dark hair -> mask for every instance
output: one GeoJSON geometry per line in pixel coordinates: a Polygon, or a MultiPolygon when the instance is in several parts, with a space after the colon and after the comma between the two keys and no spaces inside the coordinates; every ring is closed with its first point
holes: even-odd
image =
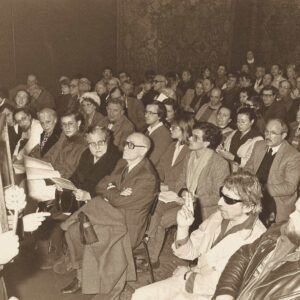
{"type": "Polygon", "coordinates": [[[238,108],[237,115],[238,115],[242,114],[247,115],[250,121],[254,120],[255,122],[256,118],[256,115],[254,109],[253,109],[249,107],[243,107],[239,109],[238,108]]]}
{"type": "Polygon", "coordinates": [[[160,121],[164,123],[167,115],[167,111],[165,106],[162,102],[158,101],[154,101],[150,103],[146,106],[151,105],[155,105],[159,108],[158,109],[157,113],[160,120],[160,121]]]}
{"type": "Polygon", "coordinates": [[[27,90],[23,89],[18,89],[16,92],[15,96],[14,97],[14,101],[15,101],[17,94],[22,91],[23,92],[27,95],[28,101],[27,105],[30,101],[30,95],[27,90]]]}
{"type": "Polygon", "coordinates": [[[194,125],[193,129],[198,129],[202,130],[203,134],[203,141],[205,141],[209,142],[209,144],[208,148],[215,150],[222,140],[223,139],[221,130],[215,125],[211,123],[207,122],[196,122],[194,125]]]}
{"type": "Polygon", "coordinates": [[[14,113],[14,112],[16,109],[14,106],[9,103],[5,102],[1,107],[0,105],[0,113],[4,111],[4,109],[7,109],[13,113],[14,113]]]}
{"type": "Polygon", "coordinates": [[[234,112],[232,108],[228,106],[224,105],[222,105],[218,108],[217,113],[219,113],[219,111],[223,108],[227,109],[230,113],[230,116],[231,120],[234,114],[234,112]]]}
{"type": "Polygon", "coordinates": [[[20,112],[23,112],[27,115],[33,117],[33,114],[30,108],[26,107],[21,107],[23,108],[18,108],[14,110],[13,115],[14,119],[15,117],[15,115],[20,112]]]}
{"type": "Polygon", "coordinates": [[[250,98],[254,93],[253,89],[250,87],[242,87],[240,90],[239,95],[241,92],[246,93],[247,93],[248,97],[250,98]]]}
{"type": "Polygon", "coordinates": [[[271,85],[270,85],[263,87],[260,93],[262,95],[264,91],[272,91],[272,94],[275,95],[277,94],[278,90],[277,88],[271,85]]]}
{"type": "Polygon", "coordinates": [[[192,131],[194,124],[195,120],[194,122],[193,114],[189,112],[183,112],[179,115],[175,116],[175,117],[172,122],[172,125],[178,126],[181,129],[183,136],[181,143],[182,144],[187,144],[190,136],[192,135],[192,131]]]}
{"type": "Polygon", "coordinates": [[[179,107],[178,103],[175,99],[171,98],[165,98],[167,99],[163,100],[163,104],[166,105],[170,105],[172,106],[175,113],[177,112],[179,107]]]}
{"type": "Polygon", "coordinates": [[[110,104],[115,104],[120,105],[123,110],[125,110],[126,106],[125,108],[125,102],[123,98],[124,97],[121,97],[117,98],[109,98],[107,105],[108,106],[110,104]]]}

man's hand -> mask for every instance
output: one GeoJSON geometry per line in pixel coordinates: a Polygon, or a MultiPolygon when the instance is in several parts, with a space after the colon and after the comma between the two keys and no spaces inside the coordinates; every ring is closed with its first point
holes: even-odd
{"type": "Polygon", "coordinates": [[[38,213],[34,213],[26,215],[23,218],[23,227],[25,232],[31,232],[36,230],[42,223],[46,218],[46,217],[52,215],[48,212],[36,212],[38,213]]]}
{"type": "Polygon", "coordinates": [[[177,221],[178,227],[188,227],[192,225],[194,221],[194,217],[192,212],[187,208],[186,204],[185,203],[179,211],[178,210],[177,217],[177,221]]]}
{"type": "Polygon", "coordinates": [[[132,188],[127,188],[123,190],[120,194],[122,196],[130,196],[132,193],[132,188]]]}
{"type": "Polygon", "coordinates": [[[230,295],[219,295],[221,296],[217,296],[216,299],[217,300],[234,300],[234,298],[230,295]]]}
{"type": "Polygon", "coordinates": [[[20,211],[24,209],[26,205],[26,196],[24,192],[24,189],[15,185],[12,186],[4,190],[4,194],[6,206],[7,209],[12,210],[16,210],[20,211]]]}
{"type": "Polygon", "coordinates": [[[7,263],[13,259],[19,252],[19,240],[18,236],[13,233],[13,231],[10,231],[0,234],[0,246],[1,244],[0,251],[0,265],[6,264],[7,263]]]}
{"type": "Polygon", "coordinates": [[[73,191],[74,196],[75,194],[75,199],[78,201],[86,201],[91,200],[91,194],[86,191],[80,189],[76,189],[78,190],[73,191]]]}

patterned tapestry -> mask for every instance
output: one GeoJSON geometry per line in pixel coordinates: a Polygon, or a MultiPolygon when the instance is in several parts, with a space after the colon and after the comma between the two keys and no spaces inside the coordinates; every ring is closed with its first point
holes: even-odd
{"type": "Polygon", "coordinates": [[[219,62],[230,64],[231,44],[232,39],[235,0],[123,0],[118,2],[118,31],[117,46],[118,70],[124,69],[131,73],[134,80],[142,79],[145,70],[150,69],[163,73],[167,71],[179,71],[187,67],[198,74],[201,68],[206,65],[214,69],[219,62]]]}
{"type": "Polygon", "coordinates": [[[259,13],[257,21],[257,31],[260,35],[257,40],[257,46],[261,51],[263,60],[268,65],[277,62],[283,65],[290,63],[300,63],[300,0],[270,0],[261,2],[257,0],[259,13]]]}

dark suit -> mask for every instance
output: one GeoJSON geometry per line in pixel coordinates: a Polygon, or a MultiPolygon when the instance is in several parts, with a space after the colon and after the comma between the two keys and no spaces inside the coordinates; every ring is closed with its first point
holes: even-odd
{"type": "Polygon", "coordinates": [[[142,132],[144,132],[146,128],[145,117],[145,109],[143,103],[139,100],[133,97],[128,97],[127,100],[127,114],[128,118],[134,125],[137,131],[142,132]]]}
{"type": "MultiPolygon", "coordinates": [[[[267,188],[269,193],[275,200],[277,211],[276,222],[280,222],[288,219],[290,213],[294,211],[294,207],[297,197],[297,189],[300,178],[300,153],[284,140],[281,145],[274,159],[269,172],[267,183],[267,188]]],[[[265,141],[258,141],[254,146],[251,156],[246,164],[244,169],[249,171],[255,175],[258,170],[260,165],[268,149],[265,141]]]]}
{"type": "Polygon", "coordinates": [[[89,149],[86,149],[81,156],[78,166],[74,173],[70,178],[70,179],[74,184],[77,188],[84,190],[90,193],[91,197],[95,197],[96,195],[95,188],[98,182],[106,176],[112,172],[116,165],[117,161],[121,158],[121,154],[116,146],[112,144],[108,146],[107,152],[94,164],[94,157],[91,153],[89,149]]]}
{"type": "Polygon", "coordinates": [[[120,209],[124,213],[130,237],[132,248],[134,248],[141,242],[146,228],[149,211],[158,191],[158,179],[155,170],[146,157],[141,162],[136,165],[124,178],[122,182],[123,172],[127,165],[127,161],[123,160],[123,159],[118,162],[116,167],[110,176],[108,176],[98,183],[96,187],[96,194],[101,195],[108,200],[111,205],[120,209]],[[120,193],[127,188],[131,188],[133,193],[129,196],[121,196],[120,193]],[[108,188],[109,183],[113,183],[114,187],[109,189],[108,188]]]}
{"type": "Polygon", "coordinates": [[[152,162],[155,166],[157,165],[161,157],[165,152],[172,141],[170,133],[170,131],[163,125],[153,131],[149,136],[151,140],[152,143],[150,151],[150,155],[149,157],[152,162]]]}

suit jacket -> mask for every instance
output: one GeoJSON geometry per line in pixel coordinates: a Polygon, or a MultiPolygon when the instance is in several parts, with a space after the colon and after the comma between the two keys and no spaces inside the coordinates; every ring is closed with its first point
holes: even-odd
{"type": "Polygon", "coordinates": [[[143,103],[139,100],[133,97],[127,97],[127,114],[128,118],[134,125],[137,131],[142,132],[144,132],[146,128],[145,117],[145,109],[143,103]]]}
{"type": "MultiPolygon", "coordinates": [[[[129,135],[134,132],[134,125],[129,121],[127,117],[123,115],[118,122],[115,123],[111,129],[113,137],[113,142],[119,149],[121,152],[123,149],[124,143],[129,135]]],[[[107,128],[110,123],[108,117],[106,117],[101,121],[100,125],[107,128]]]]}
{"type": "Polygon", "coordinates": [[[44,130],[42,133],[40,139],[40,144],[36,145],[34,149],[31,151],[30,156],[38,158],[42,158],[56,143],[59,139],[61,134],[61,130],[59,126],[56,126],[53,131],[51,135],[46,142],[42,150],[40,146],[43,140],[45,134],[44,130]]]}
{"type": "MultiPolygon", "coordinates": [[[[199,200],[200,205],[201,209],[201,214],[202,220],[206,219],[213,213],[217,211],[218,203],[220,197],[219,192],[220,188],[223,184],[225,178],[230,174],[230,170],[228,162],[218,154],[214,151],[213,154],[202,171],[199,177],[196,191],[196,195],[199,200]]],[[[178,181],[179,187],[186,187],[186,172],[188,164],[188,156],[185,161],[184,170],[181,175],[178,181]]]]}
{"type": "MultiPolygon", "coordinates": [[[[201,106],[197,113],[196,112],[195,119],[198,121],[202,121],[202,117],[204,113],[205,113],[208,108],[209,110],[210,103],[205,103],[205,104],[201,106]]],[[[217,116],[218,108],[217,108],[213,110],[208,120],[207,121],[215,125],[216,125],[216,118],[217,116]]],[[[219,107],[222,105],[220,104],[218,107],[219,107]]]]}
{"type": "Polygon", "coordinates": [[[145,158],[140,162],[121,180],[128,162],[122,159],[118,162],[116,167],[110,176],[108,176],[101,180],[96,187],[96,194],[101,195],[108,200],[111,205],[122,210],[125,215],[126,222],[130,237],[132,248],[135,248],[141,241],[146,229],[149,211],[158,191],[158,180],[156,172],[147,158],[145,158]],[[133,193],[129,196],[121,196],[120,193],[127,188],[131,188],[133,193]],[[112,188],[108,188],[110,183],[114,184],[112,188]]]}
{"type": "Polygon", "coordinates": [[[149,157],[152,162],[155,166],[157,165],[161,157],[165,152],[172,141],[171,137],[170,132],[165,126],[160,126],[160,127],[153,131],[149,136],[151,140],[152,143],[151,148],[149,152],[149,157]]]}
{"type": "Polygon", "coordinates": [[[96,111],[94,115],[90,125],[88,124],[87,120],[87,116],[84,114],[83,113],[84,117],[84,127],[83,132],[86,132],[90,126],[91,127],[100,126],[102,121],[104,118],[104,117],[101,113],[96,111]]]}
{"type": "Polygon", "coordinates": [[[181,188],[182,187],[176,186],[177,179],[178,181],[179,176],[183,171],[184,163],[187,156],[188,158],[190,151],[187,145],[184,145],[182,149],[176,159],[172,167],[172,161],[176,145],[177,142],[172,142],[169,146],[166,151],[161,158],[157,166],[157,171],[159,175],[161,181],[168,185],[169,189],[170,190],[178,193],[181,188]]]}
{"type": "MultiPolygon", "coordinates": [[[[269,193],[275,200],[277,211],[276,222],[280,222],[288,219],[290,213],[294,211],[294,207],[297,197],[297,189],[300,178],[300,153],[286,141],[284,139],[274,159],[268,176],[267,187],[269,193]]],[[[252,153],[244,168],[255,175],[268,149],[265,141],[258,141],[254,146],[252,153]]]]}
{"type": "Polygon", "coordinates": [[[74,184],[77,188],[84,190],[89,192],[92,197],[96,197],[96,193],[95,189],[98,182],[106,176],[112,172],[116,165],[117,161],[121,158],[121,154],[118,149],[114,144],[109,145],[106,153],[94,164],[94,157],[88,148],[82,154],[77,168],[73,174],[70,179],[74,184]]]}

